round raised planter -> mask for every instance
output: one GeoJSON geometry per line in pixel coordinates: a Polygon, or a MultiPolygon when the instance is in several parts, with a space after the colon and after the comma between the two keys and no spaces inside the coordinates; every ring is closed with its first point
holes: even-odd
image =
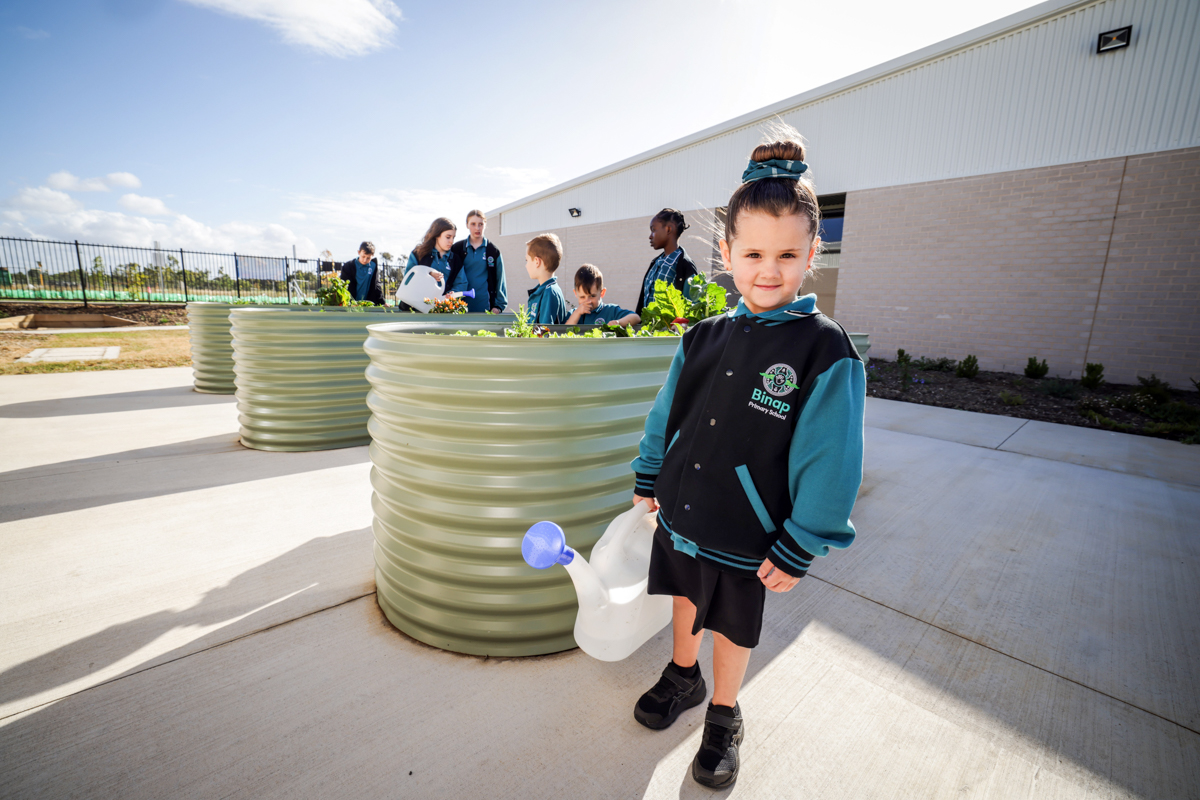
{"type": "MultiPolygon", "coordinates": [[[[309,451],[365,445],[370,441],[366,397],[369,386],[363,374],[369,360],[363,349],[368,325],[410,314],[382,309],[349,310],[341,307],[292,307],[288,309],[256,308],[234,308],[230,313],[233,342],[235,381],[242,444],[253,449],[280,451],[309,451]]],[[[454,315],[454,321],[427,323],[434,327],[470,326],[481,320],[512,322],[512,315],[454,315]]]]}
{"type": "Polygon", "coordinates": [[[189,302],[187,307],[189,336],[195,391],[219,394],[235,394],[233,353],[229,311],[236,308],[254,308],[259,306],[206,302],[189,302]]]}
{"type": "MultiPolygon", "coordinates": [[[[528,656],[571,649],[577,604],[573,586],[565,570],[534,571],[521,558],[521,540],[529,526],[541,520],[555,520],[567,533],[568,545],[586,556],[612,519],[630,506],[634,481],[629,462],[636,456],[646,417],[665,378],[679,338],[521,339],[427,335],[434,329],[410,323],[372,325],[367,342],[374,524],[377,600],[390,622],[404,633],[435,647],[475,655],[528,656]]],[[[485,324],[458,328],[499,332],[503,325],[485,324]]]]}

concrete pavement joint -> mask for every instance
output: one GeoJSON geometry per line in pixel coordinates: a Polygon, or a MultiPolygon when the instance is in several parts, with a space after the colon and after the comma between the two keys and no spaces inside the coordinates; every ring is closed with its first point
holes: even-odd
{"type": "Polygon", "coordinates": [[[1199,736],[1200,731],[1169,718],[1076,680],[1010,654],[991,646],[898,609],[810,573],[809,576],[823,583],[928,626],[991,651],[1012,660],[1073,684],[1169,723],[1199,736]]]}
{"type": "Polygon", "coordinates": [[[130,678],[150,671],[242,640],[298,621],[360,600],[364,598],[373,596],[377,593],[372,591],[301,615],[233,638],[169,660],[122,675],[22,710],[0,717],[0,722],[15,716],[21,715],[124,679],[130,678]]]}
{"type": "Polygon", "coordinates": [[[993,449],[998,450],[1029,423],[1031,420],[1026,419],[1007,437],[993,449]]]}

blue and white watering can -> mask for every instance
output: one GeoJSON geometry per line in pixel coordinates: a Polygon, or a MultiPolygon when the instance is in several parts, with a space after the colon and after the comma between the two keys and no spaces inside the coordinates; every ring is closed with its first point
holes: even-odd
{"type": "MultiPolygon", "coordinates": [[[[434,278],[429,269],[416,266],[403,277],[396,294],[398,300],[406,303],[419,312],[427,313],[432,305],[425,300],[441,298],[445,291],[444,277],[442,281],[434,278]]],[[[475,294],[474,288],[461,292],[450,292],[451,297],[465,297],[474,298],[475,294]]]]}
{"type": "Polygon", "coordinates": [[[522,556],[530,566],[541,570],[559,563],[566,568],[575,586],[579,608],[574,628],[574,638],[584,652],[601,661],[618,661],[627,657],[672,620],[672,602],[669,596],[647,594],[649,563],[653,537],[656,526],[654,517],[641,502],[614,519],[593,549],[591,564],[566,544],[563,530],[553,522],[539,522],[530,528],[523,539],[522,556]]]}

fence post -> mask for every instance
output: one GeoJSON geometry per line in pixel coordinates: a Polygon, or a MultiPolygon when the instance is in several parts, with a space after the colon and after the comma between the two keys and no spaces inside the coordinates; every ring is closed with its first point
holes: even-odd
{"type": "Polygon", "coordinates": [[[183,279],[183,283],[185,299],[185,305],[188,301],[189,303],[187,278],[186,273],[186,266],[184,260],[184,251],[180,248],[180,263],[183,279]]]}
{"type": "Polygon", "coordinates": [[[240,273],[238,257],[235,251],[234,255],[235,265],[235,285],[238,299],[241,299],[240,282],[240,273]]]}
{"type": "Polygon", "coordinates": [[[291,304],[290,282],[289,265],[289,261],[285,256],[284,260],[285,272],[285,284],[287,295],[287,304],[291,304]]]}
{"type": "Polygon", "coordinates": [[[89,307],[87,295],[86,280],[83,268],[79,245],[76,239],[74,242],[80,279],[81,292],[83,297],[83,301],[85,309],[89,307]]]}

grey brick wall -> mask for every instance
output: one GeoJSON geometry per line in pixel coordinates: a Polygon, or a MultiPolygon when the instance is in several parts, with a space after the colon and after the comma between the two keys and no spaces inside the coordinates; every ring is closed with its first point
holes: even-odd
{"type": "MultiPolygon", "coordinates": [[[[1029,356],[1047,359],[1051,375],[1078,378],[1087,361],[1104,363],[1107,380],[1127,384],[1153,372],[1180,388],[1191,388],[1188,377],[1200,378],[1200,170],[1200,147],[1182,150],[848,193],[840,266],[804,288],[818,293],[819,305],[850,330],[870,333],[873,355],[892,359],[897,348],[929,357],[977,355],[982,369],[1021,372],[1029,356]]],[[[649,217],[555,230],[564,241],[565,259],[558,276],[569,298],[575,268],[593,262],[605,273],[610,299],[632,308],[652,252],[647,243],[649,217]]],[[[513,309],[533,285],[524,273],[524,244],[533,234],[504,235],[489,229],[505,255],[513,309]]],[[[687,210],[688,230],[683,245],[696,263],[712,258],[712,213],[687,210]]]]}

